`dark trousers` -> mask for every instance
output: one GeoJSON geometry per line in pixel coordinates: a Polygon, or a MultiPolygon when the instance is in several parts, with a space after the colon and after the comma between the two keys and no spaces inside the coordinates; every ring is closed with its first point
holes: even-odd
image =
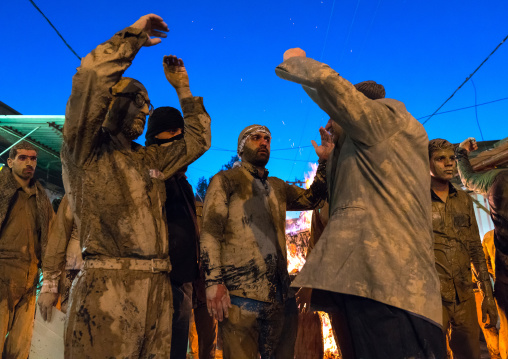
{"type": "Polygon", "coordinates": [[[415,316],[404,310],[363,297],[324,291],[320,291],[320,296],[328,294],[329,300],[333,305],[328,311],[335,317],[334,326],[339,341],[338,345],[345,359],[355,358],[360,359],[404,359],[408,358],[417,359],[442,359],[446,357],[446,352],[444,338],[441,328],[425,319],[415,316]]]}
{"type": "Polygon", "coordinates": [[[172,331],[171,346],[170,359],[185,359],[186,357],[188,343],[189,327],[190,318],[192,310],[192,283],[188,282],[178,286],[172,284],[173,296],[173,303],[174,311],[172,325],[172,331]]]}
{"type": "Polygon", "coordinates": [[[206,306],[200,306],[194,309],[194,318],[198,340],[199,359],[214,359],[216,350],[217,339],[217,320],[213,319],[209,314],[206,306]]]}

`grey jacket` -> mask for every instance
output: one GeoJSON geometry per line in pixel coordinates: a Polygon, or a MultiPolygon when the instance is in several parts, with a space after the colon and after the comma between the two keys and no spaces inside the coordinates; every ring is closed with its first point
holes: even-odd
{"type": "Polygon", "coordinates": [[[370,100],[327,65],[308,58],[289,58],[275,69],[279,77],[301,84],[310,97],[335,121],[344,129],[346,136],[343,146],[332,155],[327,166],[327,180],[329,188],[330,220],[320,239],[293,285],[303,287],[309,287],[365,297],[397,307],[423,317],[438,325],[442,322],[441,302],[439,282],[434,264],[428,152],[428,138],[423,126],[408,113],[403,103],[392,99],[370,100]]]}

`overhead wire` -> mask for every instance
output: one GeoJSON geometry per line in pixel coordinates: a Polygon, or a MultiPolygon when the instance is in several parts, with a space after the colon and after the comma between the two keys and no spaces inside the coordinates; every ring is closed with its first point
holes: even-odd
{"type": "Polygon", "coordinates": [[[476,87],[473,80],[471,78],[471,83],[474,89],[475,104],[474,109],[475,107],[475,114],[476,120],[478,127],[482,140],[483,142],[484,140],[483,134],[482,132],[478,117],[477,104],[477,94],[476,87]]]}
{"type": "Polygon", "coordinates": [[[502,98],[486,102],[480,104],[463,107],[446,111],[435,113],[431,115],[428,115],[417,118],[417,120],[421,120],[428,117],[435,115],[440,115],[444,114],[458,111],[481,106],[489,104],[506,100],[508,100],[508,97],[503,97],[505,98],[502,98]]]}
{"type": "Polygon", "coordinates": [[[49,24],[55,31],[60,38],[61,38],[64,43],[77,58],[81,61],[81,58],[68,43],[61,34],[47,17],[42,11],[35,3],[33,0],[29,0],[30,2],[39,12],[46,20],[49,24]]]}
{"type": "Polygon", "coordinates": [[[469,81],[472,77],[483,65],[499,48],[508,38],[508,34],[496,47],[483,61],[464,81],[451,95],[444,103],[435,110],[433,114],[429,116],[430,117],[421,124],[424,124],[428,122],[447,102],[454,96],[456,92],[460,90],[465,83],[469,81]]]}

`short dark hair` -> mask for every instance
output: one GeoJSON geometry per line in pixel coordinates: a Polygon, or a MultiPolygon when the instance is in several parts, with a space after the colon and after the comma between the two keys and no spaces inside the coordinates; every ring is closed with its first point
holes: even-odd
{"type": "Polygon", "coordinates": [[[10,158],[14,160],[18,153],[18,150],[32,150],[38,153],[38,151],[36,147],[30,143],[26,141],[22,141],[11,147],[11,148],[9,152],[9,158],[10,158]]]}
{"type": "Polygon", "coordinates": [[[429,159],[432,157],[433,153],[439,150],[446,149],[450,149],[453,151],[455,150],[455,146],[451,143],[448,141],[444,139],[437,138],[430,141],[429,142],[428,148],[429,152],[429,159]]]}

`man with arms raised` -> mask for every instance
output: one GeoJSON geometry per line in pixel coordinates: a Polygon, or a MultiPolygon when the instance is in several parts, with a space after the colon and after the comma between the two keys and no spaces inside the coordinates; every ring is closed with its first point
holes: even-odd
{"type": "Polygon", "coordinates": [[[408,113],[402,102],[385,98],[384,87],[372,81],[362,82],[354,86],[327,65],[306,57],[302,49],[289,49],[284,55],[284,62],[275,69],[279,77],[300,84],[310,97],[335,121],[343,128],[345,139],[338,153],[333,153],[327,166],[330,215],[328,224],[293,285],[322,290],[332,304],[330,309],[341,313],[344,317],[339,346],[356,358],[382,359],[413,358],[443,358],[444,345],[441,327],[442,316],[438,277],[435,270],[429,189],[430,183],[428,153],[428,137],[422,125],[408,113]]]}
{"type": "MultiPolygon", "coordinates": [[[[210,119],[203,106],[202,99],[191,94],[186,70],[181,59],[171,56],[164,58],[164,74],[177,92],[184,115],[185,136],[168,146],[156,146],[142,147],[132,141],[143,133],[146,117],[152,110],[145,87],[137,80],[121,77],[141,47],[155,45],[162,40],[148,36],[164,37],[168,27],[158,15],[150,14],[142,17],[131,26],[119,32],[86,56],[73,79],[72,91],[67,107],[62,158],[65,187],[78,229],[83,257],[83,268],[73,284],[67,316],[65,340],[65,356],[75,358],[149,358],[167,358],[170,354],[172,307],[172,296],[169,275],[171,267],[168,255],[167,230],[162,208],[165,200],[161,196],[161,179],[150,178],[150,169],[155,169],[163,173],[162,180],[168,178],[203,154],[210,146],[210,119]]],[[[46,293],[47,298],[54,293],[46,293]]]]}

